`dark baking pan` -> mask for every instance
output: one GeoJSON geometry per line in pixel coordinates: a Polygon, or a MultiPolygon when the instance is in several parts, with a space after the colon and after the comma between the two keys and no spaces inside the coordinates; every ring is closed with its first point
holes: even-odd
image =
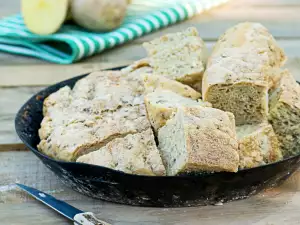
{"type": "Polygon", "coordinates": [[[72,87],[78,80],[87,75],[83,75],[59,83],[51,86],[39,92],[26,102],[17,114],[15,122],[16,130],[20,138],[31,151],[68,186],[81,193],[96,198],[113,202],[133,205],[163,207],[191,206],[213,204],[239,199],[243,199],[255,194],[264,189],[278,184],[289,177],[299,166],[300,159],[300,155],[283,160],[278,162],[251,169],[242,170],[236,173],[223,172],[163,177],[159,177],[132,175],[110,169],[104,167],[72,162],[65,162],[52,159],[38,151],[36,146],[39,142],[38,130],[43,117],[42,112],[43,100],[49,95],[65,85],[72,87]]]}

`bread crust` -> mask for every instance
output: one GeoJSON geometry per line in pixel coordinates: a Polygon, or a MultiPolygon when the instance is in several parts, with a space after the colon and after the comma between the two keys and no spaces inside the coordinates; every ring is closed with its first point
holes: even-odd
{"type": "Polygon", "coordinates": [[[65,87],[50,95],[44,102],[44,116],[39,133],[41,141],[38,147],[44,153],[60,160],[73,161],[81,155],[101,147],[105,145],[116,137],[122,137],[126,135],[140,132],[151,127],[146,115],[143,93],[144,89],[141,85],[143,80],[139,73],[134,75],[130,74],[125,75],[119,71],[103,71],[99,72],[95,72],[77,82],[72,91],[69,87],[65,87]]]}
{"type": "Polygon", "coordinates": [[[160,128],[166,124],[167,120],[171,118],[173,113],[176,112],[177,108],[181,106],[200,106],[211,107],[211,104],[207,102],[203,102],[201,99],[197,101],[189,98],[184,97],[178,94],[168,90],[157,89],[156,91],[146,94],[144,98],[147,111],[148,118],[156,134],[160,128]]]}
{"type": "Polygon", "coordinates": [[[251,168],[255,167],[269,163],[275,162],[282,159],[282,154],[280,149],[278,140],[271,125],[267,123],[261,123],[263,124],[245,125],[237,127],[237,135],[239,143],[239,159],[240,157],[239,167],[242,169],[247,168],[251,168]]]}
{"type": "Polygon", "coordinates": [[[158,133],[159,146],[163,160],[165,163],[168,175],[175,175],[181,173],[196,171],[200,172],[205,171],[216,172],[221,171],[236,172],[238,169],[239,156],[238,155],[238,145],[234,128],[235,126],[232,114],[217,109],[201,107],[180,107],[177,111],[176,115],[167,122],[165,126],[160,129],[158,133]]]}
{"type": "Polygon", "coordinates": [[[205,68],[207,57],[207,51],[203,40],[199,37],[197,29],[193,27],[191,27],[184,31],[165,35],[149,42],[144,43],[143,45],[146,50],[148,54],[149,65],[153,68],[153,73],[155,74],[164,76],[195,88],[198,92],[200,87],[202,86],[198,84],[201,83],[203,74],[205,68]]]}
{"type": "Polygon", "coordinates": [[[144,82],[145,92],[149,93],[153,92],[158,89],[169,90],[184,97],[190,98],[196,100],[201,98],[201,93],[198,92],[189,86],[181,83],[174,80],[169,79],[165,77],[152,74],[146,74],[142,77],[144,78],[144,82]]]}
{"type": "Polygon", "coordinates": [[[122,171],[127,173],[143,175],[165,175],[165,169],[161,158],[155,142],[153,133],[151,129],[148,129],[142,132],[134,134],[130,134],[122,138],[117,138],[110,142],[105,146],[95,151],[80,157],[76,160],[79,162],[103,166],[114,169],[122,171]]]}
{"type": "Polygon", "coordinates": [[[270,91],[270,110],[268,119],[272,125],[280,143],[280,146],[284,157],[294,156],[300,153],[299,149],[300,139],[300,87],[292,75],[286,70],[282,72],[282,76],[281,80],[277,82],[276,86],[270,91]]]}
{"type": "Polygon", "coordinates": [[[203,99],[212,103],[213,107],[223,110],[233,112],[236,118],[236,123],[239,125],[264,122],[267,121],[268,109],[268,90],[279,79],[280,75],[279,67],[283,65],[286,60],[286,58],[281,48],[276,43],[274,39],[264,26],[257,23],[240,23],[226,31],[219,39],[208,61],[206,70],[203,77],[202,88],[203,99]]]}

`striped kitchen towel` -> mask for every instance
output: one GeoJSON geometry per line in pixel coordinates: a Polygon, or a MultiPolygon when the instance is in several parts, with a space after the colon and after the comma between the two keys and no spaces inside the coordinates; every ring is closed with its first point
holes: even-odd
{"type": "Polygon", "coordinates": [[[49,35],[37,35],[30,32],[25,26],[21,15],[16,15],[0,20],[0,51],[40,58],[54,63],[65,64],[71,64],[84,58],[101,52],[109,48],[119,45],[156,30],[186,19],[227,1],[228,0],[135,0],[129,5],[127,14],[122,26],[115,30],[110,32],[102,33],[91,32],[79,27],[75,25],[65,24],[57,33],[49,35]]]}

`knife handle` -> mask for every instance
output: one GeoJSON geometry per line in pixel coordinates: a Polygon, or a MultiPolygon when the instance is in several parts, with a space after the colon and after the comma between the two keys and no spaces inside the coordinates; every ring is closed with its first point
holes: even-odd
{"type": "Polygon", "coordinates": [[[112,225],[108,223],[103,221],[96,218],[92,212],[83,212],[85,213],[80,213],[75,215],[74,218],[74,225],[79,225],[77,224],[84,225],[112,225]]]}

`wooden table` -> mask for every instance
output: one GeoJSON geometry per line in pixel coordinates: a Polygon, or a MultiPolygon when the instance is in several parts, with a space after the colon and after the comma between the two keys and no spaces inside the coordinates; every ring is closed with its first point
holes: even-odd
{"type": "MultiPolygon", "coordinates": [[[[72,224],[61,216],[19,191],[13,184],[18,182],[35,187],[70,203],[84,210],[95,212],[99,217],[110,221],[114,224],[139,224],[143,225],[172,224],[231,225],[246,225],[250,224],[261,225],[300,225],[300,172],[296,172],[283,186],[265,192],[246,200],[237,201],[219,206],[168,209],[131,207],[94,200],[74,192],[65,186],[30,152],[26,149],[16,135],[13,122],[16,111],[34,93],[46,86],[79,74],[101,69],[128,64],[143,57],[145,53],[140,44],[145,41],[164,33],[175,31],[191,26],[196,26],[209,48],[213,46],[219,35],[229,27],[241,21],[257,21],[263,23],[271,32],[285,50],[289,58],[287,66],[300,81],[300,25],[300,0],[232,0],[230,3],[182,23],[141,38],[125,45],[73,65],[56,65],[35,59],[2,53],[0,55],[0,225],[18,225],[22,224],[35,225],[59,225],[72,224]]],[[[19,0],[6,1],[2,0],[0,4],[0,17],[9,15],[19,11],[19,0]]]]}

